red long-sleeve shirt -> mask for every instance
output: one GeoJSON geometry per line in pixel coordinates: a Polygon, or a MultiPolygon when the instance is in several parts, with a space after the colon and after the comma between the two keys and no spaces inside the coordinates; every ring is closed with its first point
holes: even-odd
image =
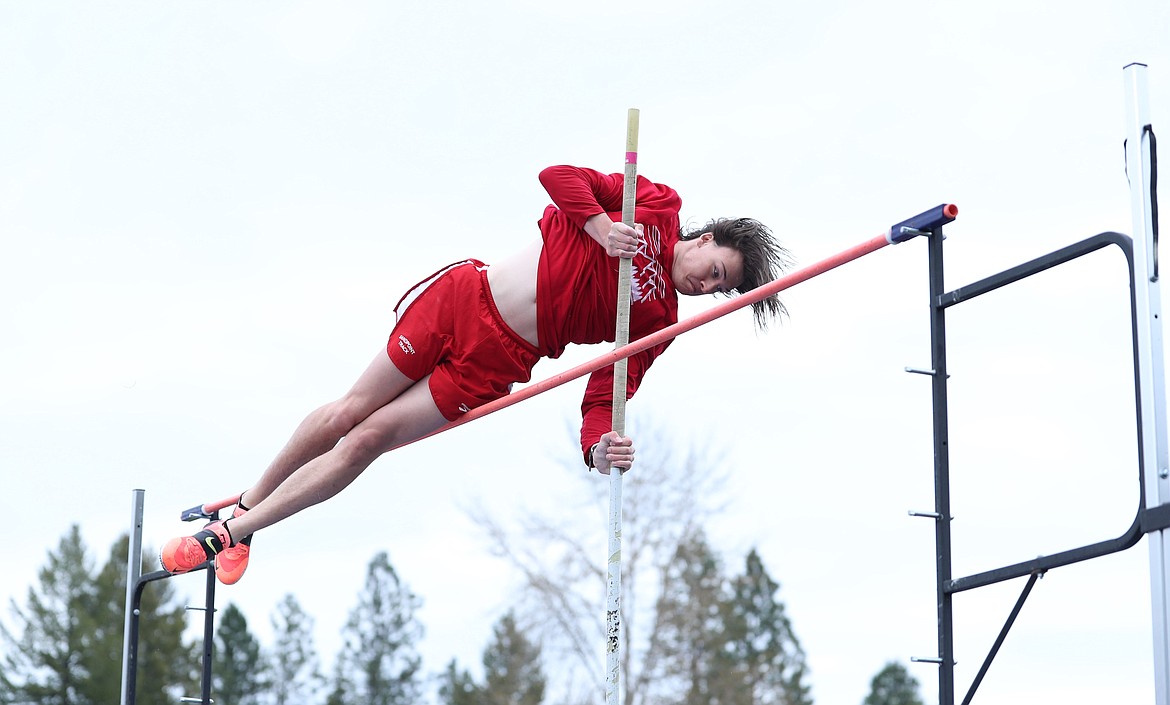
{"type": "MultiPolygon", "coordinates": [[[[552,166],[541,172],[540,181],[555,204],[548,206],[539,222],[543,243],[537,278],[537,317],[540,355],[557,358],[569,343],[590,344],[615,341],[618,259],[607,256],[604,249],[582,229],[588,218],[606,212],[613,221],[621,221],[624,174],[603,174],[594,170],[568,166],[552,166]]],[[[631,342],[677,322],[678,298],[670,276],[679,230],[680,197],[673,189],[638,176],[634,221],[644,226],[644,237],[632,265],[630,324],[631,342]]],[[[612,429],[613,367],[608,366],[591,374],[582,403],[581,446],[586,454],[599,437],[612,429]]],[[[627,399],[633,396],[652,361],[669,346],[669,340],[630,357],[627,364],[627,399]]]]}

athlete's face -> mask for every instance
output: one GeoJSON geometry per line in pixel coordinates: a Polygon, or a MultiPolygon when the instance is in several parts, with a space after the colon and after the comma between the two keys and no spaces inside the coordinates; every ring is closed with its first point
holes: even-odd
{"type": "Polygon", "coordinates": [[[705,233],[692,240],[680,241],[676,246],[671,275],[674,286],[680,294],[694,296],[729,291],[736,288],[742,283],[743,271],[743,258],[739,251],[731,247],[716,245],[712,233],[705,233]]]}

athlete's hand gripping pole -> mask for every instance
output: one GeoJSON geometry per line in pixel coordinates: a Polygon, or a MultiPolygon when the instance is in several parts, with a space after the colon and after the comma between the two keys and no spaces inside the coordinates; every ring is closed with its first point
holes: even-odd
{"type": "MultiPolygon", "coordinates": [[[[609,475],[610,481],[609,550],[607,570],[607,644],[606,705],[618,705],[620,689],[620,608],[621,586],[622,468],[611,466],[609,475]]],[[[637,150],[639,126],[639,109],[628,109],[622,218],[624,224],[636,228],[634,215],[637,181],[637,150]]],[[[620,257],[616,318],[615,349],[628,345],[632,268],[632,258],[620,257]]],[[[625,436],[625,410],[627,395],[627,358],[623,357],[615,361],[612,406],[612,430],[621,436],[625,436]]]]}

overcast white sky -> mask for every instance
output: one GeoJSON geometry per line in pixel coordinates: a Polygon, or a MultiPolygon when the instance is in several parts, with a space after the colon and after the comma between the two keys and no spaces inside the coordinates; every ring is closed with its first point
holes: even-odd
{"type": "MultiPolygon", "coordinates": [[[[640,172],[683,193],[683,220],[746,214],[770,223],[805,265],[863,241],[897,221],[946,201],[960,205],[960,219],[947,228],[947,288],[954,288],[1105,230],[1130,231],[1122,67],[1133,60],[1148,63],[1154,128],[1170,123],[1170,5],[1164,2],[666,2],[469,2],[35,3],[0,0],[0,327],[1,509],[7,534],[0,597],[20,600],[69,525],[79,522],[97,561],[128,526],[131,490],[146,489],[146,541],[154,546],[189,527],[177,521],[178,510],[246,488],[309,409],[342,393],[384,343],[401,290],[444,263],[473,255],[490,262],[531,240],[546,199],[535,174],[553,162],[621,170],[626,108],[641,108],[640,172]]],[[[902,368],[930,366],[925,242],[889,248],[790,291],[785,326],[757,336],[743,310],[676,341],[631,405],[631,432],[642,422],[676,430],[680,439],[725,444],[731,509],[711,530],[733,571],[758,546],[807,651],[817,703],[858,704],[883,662],[936,655],[933,526],[905,512],[933,508],[929,381],[902,368]]],[[[950,311],[951,433],[956,576],[1113,537],[1130,525],[1138,498],[1124,259],[1110,250],[950,311]]],[[[318,622],[318,649],[330,656],[369,559],[382,549],[424,602],[426,667],[439,671],[452,656],[474,666],[518,580],[493,559],[460,507],[476,499],[505,512],[568,505],[574,448],[564,430],[577,413],[581,381],[382,459],[346,493],[257,537],[257,557],[245,581],[219,595],[240,605],[263,637],[274,600],[291,590],[318,622]]],[[[976,700],[1010,703],[1150,703],[1153,689],[1146,541],[1130,552],[1050,572],[1035,591],[976,700]]],[[[958,697],[964,692],[1023,585],[1018,581],[956,598],[958,697]]],[[[536,367],[536,380],[605,351],[593,348],[536,367]]],[[[937,698],[934,666],[913,665],[929,703],[937,698]]],[[[174,583],[201,601],[202,580],[174,583]]],[[[709,303],[686,301],[684,316],[709,303]]]]}

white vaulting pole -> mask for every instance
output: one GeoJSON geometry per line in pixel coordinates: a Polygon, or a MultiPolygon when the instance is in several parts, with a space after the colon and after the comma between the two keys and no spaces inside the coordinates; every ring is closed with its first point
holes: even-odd
{"type": "MultiPolygon", "coordinates": [[[[607,646],[606,705],[618,705],[620,701],[620,628],[622,499],[622,472],[611,467],[610,475],[609,552],[607,571],[607,646]]],[[[622,217],[623,223],[635,227],[634,211],[636,198],[637,152],[639,125],[639,110],[632,108],[628,110],[622,217]]],[[[629,329],[632,265],[632,258],[619,258],[619,273],[615,341],[615,348],[621,348],[629,343],[629,329]]],[[[612,430],[625,436],[625,411],[627,396],[627,358],[622,358],[614,362],[612,430]]]]}

